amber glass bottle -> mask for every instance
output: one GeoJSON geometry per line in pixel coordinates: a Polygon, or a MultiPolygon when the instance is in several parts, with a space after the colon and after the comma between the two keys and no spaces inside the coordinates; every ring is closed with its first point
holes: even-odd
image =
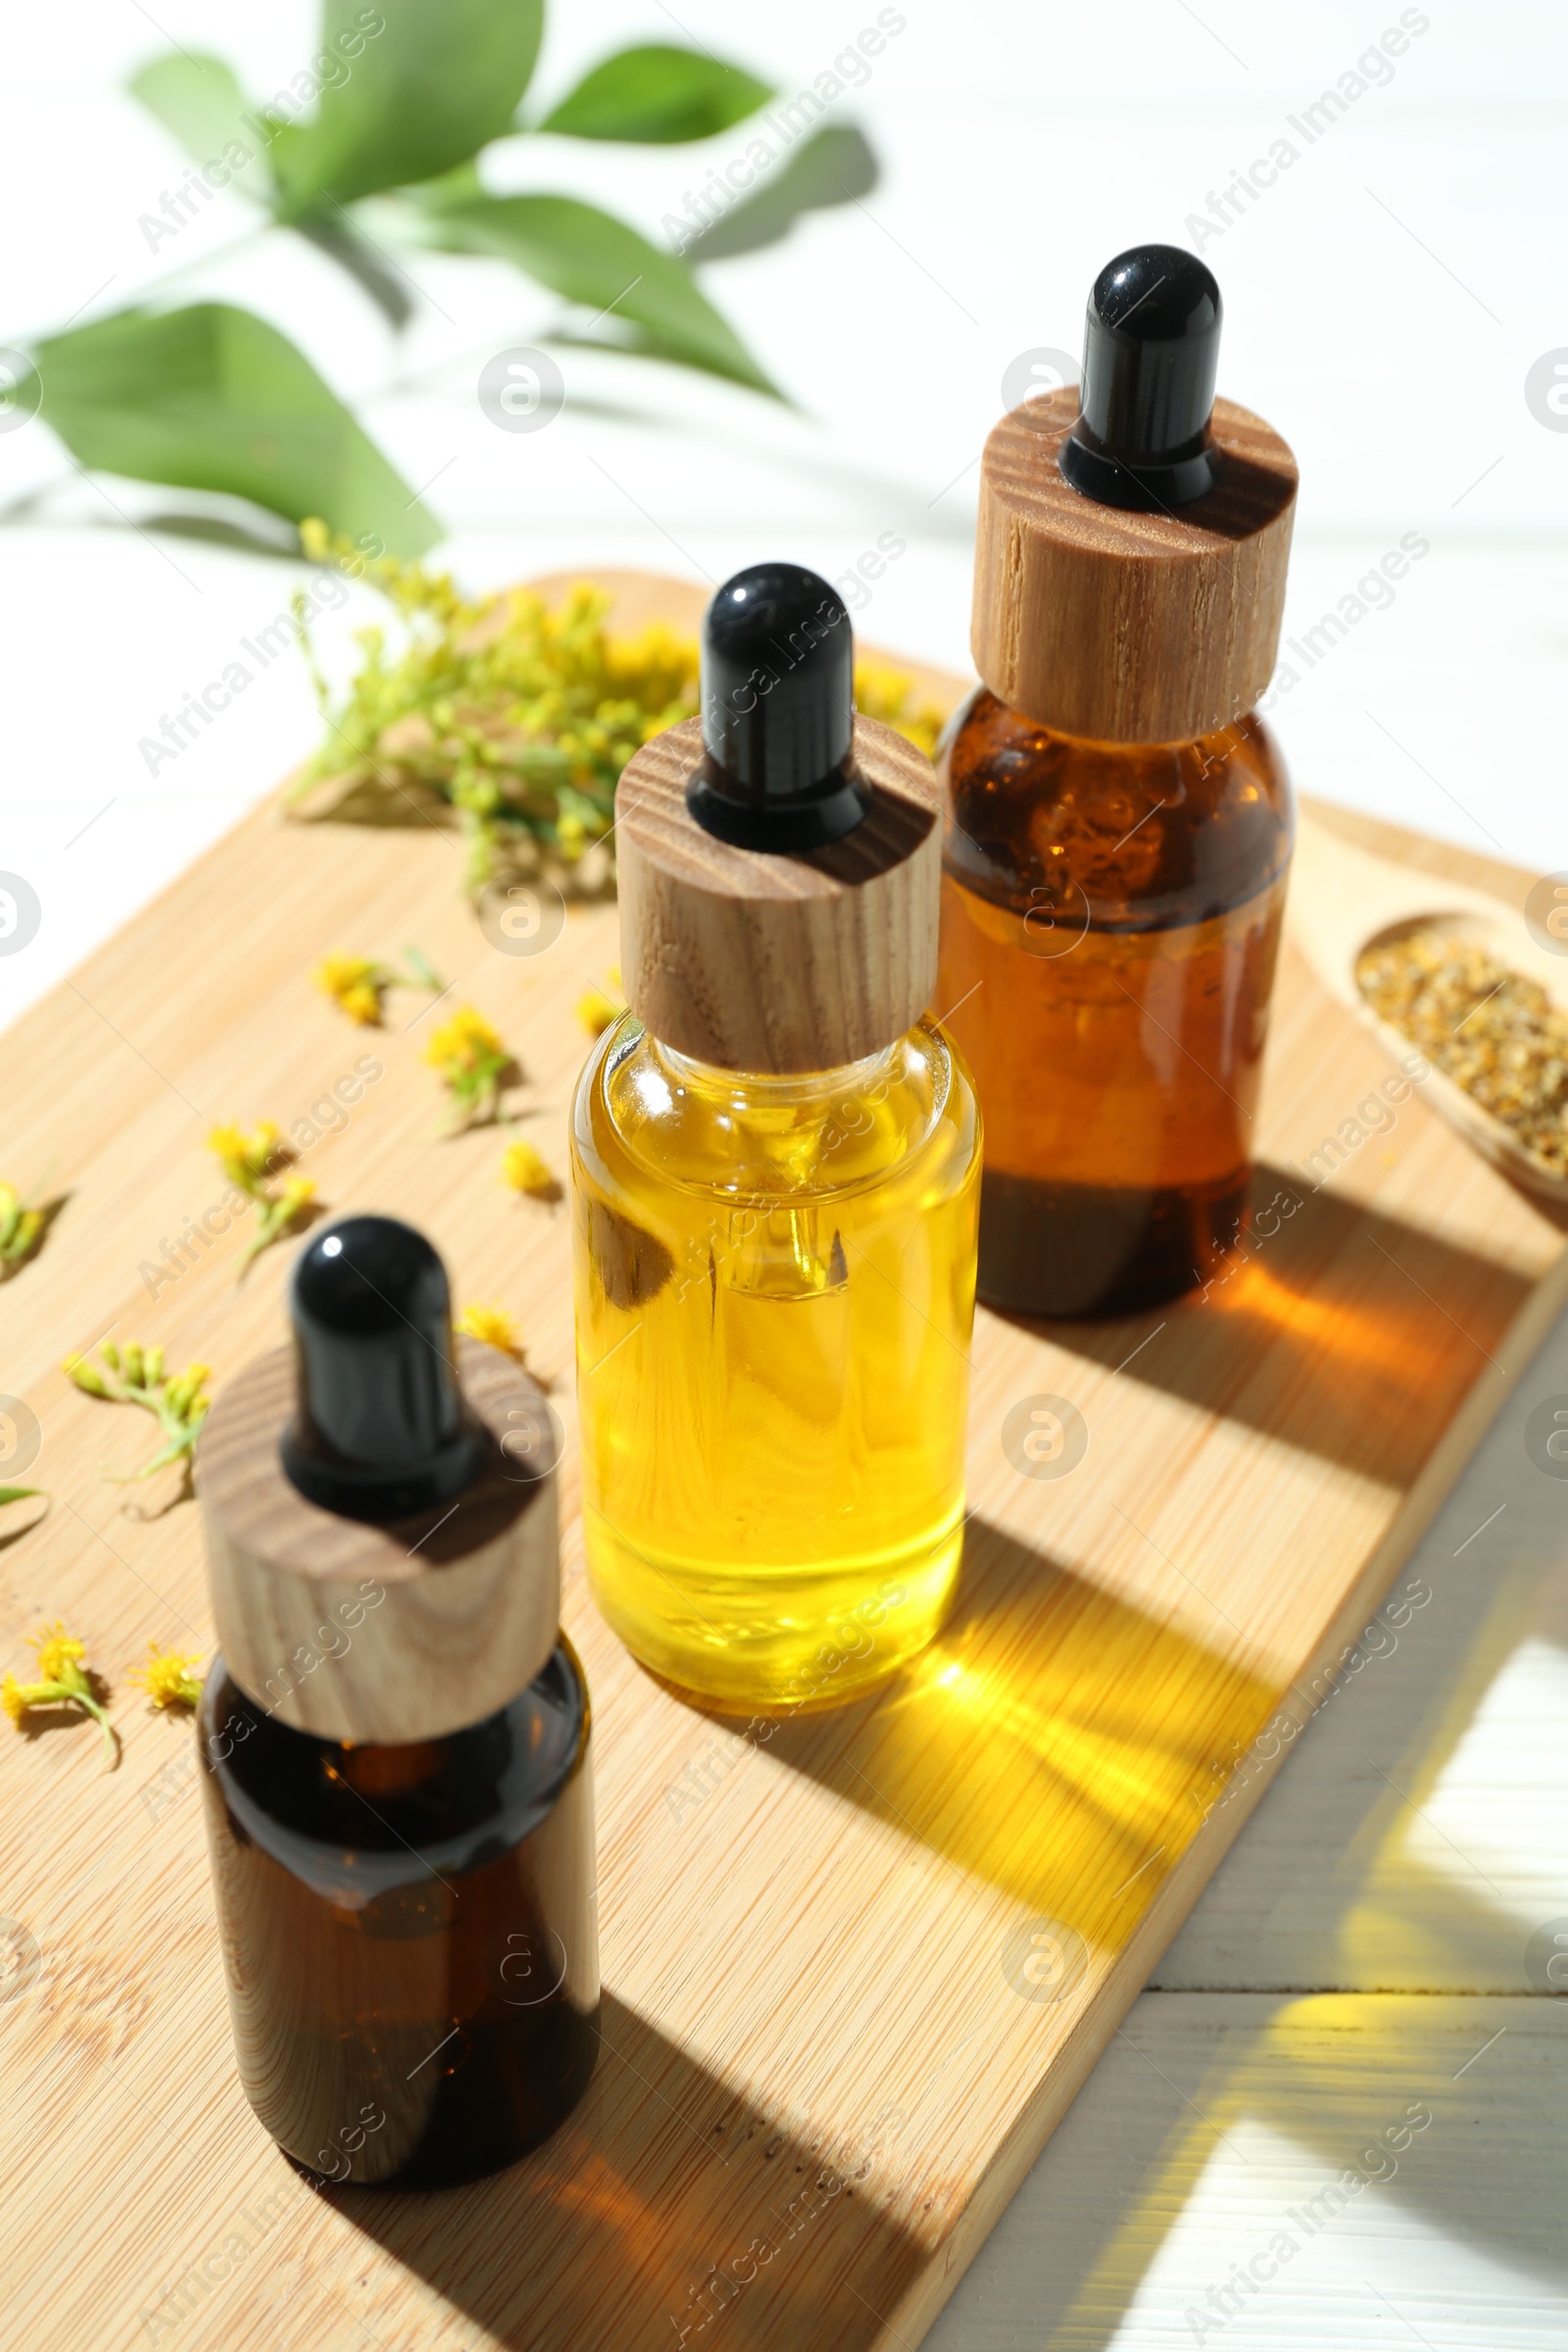
{"type": "Polygon", "coordinates": [[[269,1717],[216,1659],[204,1687],[200,1730],[210,1837],[239,2075],[259,2119],[289,2155],[327,2180],[406,2186],[446,2186],[509,2165],[554,2131],[585,2089],[597,2056],[594,1935],[588,1694],[576,1656],[564,1640],[529,1688],[494,1716],[442,1739],[401,1744],[340,1742],[308,1736],[269,1717]]]}
{"type": "Polygon", "coordinates": [[[952,729],[943,766],[947,805],[939,1002],[971,1068],[987,1119],[978,1287],[983,1300],[1036,1315],[1114,1313],[1165,1299],[1205,1279],[1240,1231],[1292,836],[1291,794],[1274,745],[1256,714],[1191,744],[1122,745],[1078,741],[1022,718],[982,688],[952,729]]]}
{"type": "Polygon", "coordinates": [[[1202,264],[1173,248],[1148,246],[1108,264],[1090,296],[1082,387],[1025,404],[995,428],[984,455],[973,645],[983,686],[949,725],[941,756],[946,808],[939,1010],[972,1067],[985,1124],[978,1288],[987,1304],[1027,1315],[1114,1314],[1156,1304],[1205,1281],[1243,1229],[1263,1049],[1293,837],[1292,800],[1281,760],[1254,707],[1276,657],[1296,478],[1291,453],[1263,421],[1212,396],[1221,312],[1218,288],[1202,264]]]}
{"type": "Polygon", "coordinates": [[[200,1705],[201,1762],[217,1904],[240,2081],[261,2121],[290,2156],[321,2180],[403,2186],[443,2186],[509,2165],[560,2124],[586,2086],[597,2055],[598,1976],[589,1696],[578,1661],[561,1633],[554,1463],[541,1440],[551,1423],[535,1386],[508,1356],[451,1334],[445,1270],[424,1237],[394,1220],[361,1215],[322,1229],[298,1255],[290,1290],[295,1348],[259,1359],[221,1393],[199,1441],[198,1478],[219,1643],[200,1705]]]}

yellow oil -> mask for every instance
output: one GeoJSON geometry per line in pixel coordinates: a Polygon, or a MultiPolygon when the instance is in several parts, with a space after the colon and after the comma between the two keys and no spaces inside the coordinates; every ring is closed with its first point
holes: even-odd
{"type": "Polygon", "coordinates": [[[573,1119],[573,1208],[585,1540],[591,1587],[601,1611],[634,1654],[661,1677],[710,1703],[735,1710],[833,1705],[885,1679],[934,1636],[949,1604],[959,1562],[980,1141],[973,1087],[941,1030],[921,1023],[883,1054],[838,1071],[764,1078],[698,1064],[656,1042],[628,1015],[599,1044],[580,1080],[573,1119]]]}

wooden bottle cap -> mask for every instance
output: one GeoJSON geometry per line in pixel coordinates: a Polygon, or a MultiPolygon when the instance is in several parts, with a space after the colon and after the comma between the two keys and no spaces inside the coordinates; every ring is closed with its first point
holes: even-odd
{"type": "Polygon", "coordinates": [[[358,1742],[402,1743],[436,1739],[482,1720],[514,1699],[545,1666],[559,1639],[560,1595],[557,1486],[552,1415],[532,1378],[503,1352],[465,1337],[456,1341],[458,1377],[466,1401],[494,1441],[480,1474],[456,1501],[391,1524],[368,1524],[316,1506],[297,1490],[282,1469],[277,1443],[296,1406],[293,1349],[284,1347],[256,1360],[220,1395],[198,1440],[196,1467],[219,1645],[227,1668],[251,1699],[286,1724],[318,1737],[358,1742]]]}
{"type": "Polygon", "coordinates": [[[931,764],[908,741],[885,725],[857,715],[850,760],[873,799],[870,811],[855,829],[828,847],[783,855],[738,848],[706,832],[688,810],[685,790],[706,760],[701,721],[686,720],[639,749],[622,772],[615,803],[623,983],[631,1010],[659,1041],[701,1061],[740,1071],[783,1074],[842,1066],[888,1048],[922,1015],[936,983],[940,871],[939,794],[931,764]]]}
{"type": "Polygon", "coordinates": [[[1038,723],[1077,738],[1108,742],[1187,742],[1228,724],[1254,706],[1273,673],[1280,635],[1298,474],[1291,449],[1262,419],[1225,399],[1214,402],[1210,430],[1222,464],[1214,490],[1172,513],[1140,512],[1098,503],[1072,487],[1059,471],[1058,453],[1080,410],[1077,389],[1065,387],[1014,409],[992,429],[982,460],[971,644],[979,676],[1003,703],[1038,723]]]}

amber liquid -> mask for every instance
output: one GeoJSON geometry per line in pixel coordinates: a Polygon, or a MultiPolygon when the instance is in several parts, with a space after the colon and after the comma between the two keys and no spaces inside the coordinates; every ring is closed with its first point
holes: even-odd
{"type": "Polygon", "coordinates": [[[585,2089],[596,2060],[599,1998],[588,1694],[579,1664],[564,1639],[539,1678],[503,1711],[455,1735],[416,1745],[348,1745],[304,1735],[268,1717],[215,1659],[204,1690],[199,1728],[208,1826],[239,2074],[258,2118],[292,2158],[325,2180],[425,2187],[456,2183],[508,2165],[554,2131],[585,2089]]]}
{"type": "Polygon", "coordinates": [[[980,692],[958,717],[944,759],[946,810],[939,1010],[970,1064],[985,1121],[978,1293],[991,1306],[1041,1316],[1125,1313],[1165,1300],[1209,1278],[1240,1235],[1293,829],[1291,790],[1273,741],[1255,713],[1191,744],[1111,746],[1053,734],[980,692]]]}

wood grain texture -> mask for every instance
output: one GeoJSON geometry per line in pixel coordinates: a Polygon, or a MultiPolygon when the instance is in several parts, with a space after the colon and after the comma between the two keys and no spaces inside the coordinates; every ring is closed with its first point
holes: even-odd
{"type": "Polygon", "coordinates": [[[689,720],[638,750],[622,774],[615,801],[622,971],[629,1005],[661,1041],[710,1064],[754,1072],[781,1073],[838,1067],[883,1050],[904,1035],[929,1004],[937,971],[940,841],[938,789],[929,761],[890,727],[857,715],[852,756],[855,770],[873,796],[871,808],[857,829],[827,848],[783,857],[741,849],[710,837],[689,812],[685,789],[705,758],[701,722],[689,720]]]}
{"type": "Polygon", "coordinates": [[[268,1351],[225,1386],[197,1442],[196,1479],[206,1538],[214,1624],[226,1662],[249,1696],[293,1727],[323,1738],[391,1742],[435,1740],[505,1707],[542,1670],[555,1645],[561,1610],[554,1429],[548,1405],[525,1371],[497,1349],[459,1336],[454,1359],[466,1404],[490,1433],[494,1447],[476,1482],[456,1501],[387,1525],[368,1525],[317,1507],[290,1483],[278,1456],[278,1442],[295,1409],[294,1358],[289,1346],[268,1351]]]}
{"type": "Polygon", "coordinates": [[[1085,739],[1119,742],[1188,742],[1228,724],[1255,705],[1273,672],[1278,648],[1298,476],[1288,446],[1263,420],[1225,399],[1214,403],[1212,434],[1225,462],[1214,491],[1174,514],[1133,512],[1101,505],[1072,488],[1059,472],[1057,454],[1078,412],[1077,390],[1070,386],[1017,407],[993,427],[982,458],[971,647],[980,677],[1003,702],[1043,725],[1085,739]]]}
{"type": "MultiPolygon", "coordinates": [[[[1298,1716],[1387,1589],[1568,1289],[1557,1229],[1413,1096],[1316,1191],[1289,1172],[1384,1079],[1382,1054],[1286,944],[1258,1138],[1260,1202],[1294,1186],[1302,1202],[1203,1297],[1118,1325],[1029,1327],[979,1314],[971,1390],[968,1548],[955,1616],[930,1652],[886,1690],[842,1712],[733,1729],[657,1689],[599,1623],[581,1579],[566,1219],[504,1189],[496,1133],[441,1140],[420,1000],[395,997],[384,1033],[352,1032],[306,976],[332,947],[388,956],[412,938],[497,1025],[526,1073],[507,1104],[559,1172],[583,1038],[569,1007],[616,959],[614,908],[576,908],[547,954],[515,958],[486,944],[459,891],[460,848],[446,831],[290,827],[261,808],[0,1041],[8,1174],[66,1194],[43,1252],[1,1292],[7,1389],[38,1421],[48,1516],[22,1505],[0,1530],[7,1664],[41,1616],[66,1616],[115,1689],[125,1762],[105,1776],[91,1726],[0,1740],[8,1998],[0,2001],[0,2118],[13,2183],[2,2227],[17,2339],[47,2352],[160,2342],[250,2352],[377,2337],[392,2352],[623,2352],[732,2342],[760,2352],[888,2352],[916,2343],[1095,2062],[1285,1752],[1275,1719],[1298,1716]],[[149,1641],[211,1642],[198,1520],[172,1478],[127,1506],[96,1474],[147,1458],[146,1424],[79,1395],[55,1367],[109,1332],[214,1364],[217,1392],[281,1335],[286,1250],[267,1251],[239,1283],[243,1229],[159,1279],[160,1241],[226,1189],[204,1145],[210,1121],[277,1118],[331,1210],[380,1206],[424,1225],[449,1262],[458,1301],[500,1299],[564,1420],[564,1622],[588,1668],[595,1703],[605,2048],[587,2100],[554,2142],[501,2180],[437,2197],[309,2190],[254,2124],[235,2081],[188,1731],[154,1718],[123,1680],[149,1641]],[[1048,1395],[1075,1402],[1091,1432],[1083,1464],[1058,1480],[1021,1476],[1002,1445],[1007,1412],[1048,1395]],[[349,1113],[329,1089],[369,1044],[376,1074],[349,1113]]],[[[1464,879],[1479,863],[1384,827],[1361,828],[1370,846],[1464,879]]],[[[671,593],[647,582],[623,591],[627,626],[671,593]]]]}

